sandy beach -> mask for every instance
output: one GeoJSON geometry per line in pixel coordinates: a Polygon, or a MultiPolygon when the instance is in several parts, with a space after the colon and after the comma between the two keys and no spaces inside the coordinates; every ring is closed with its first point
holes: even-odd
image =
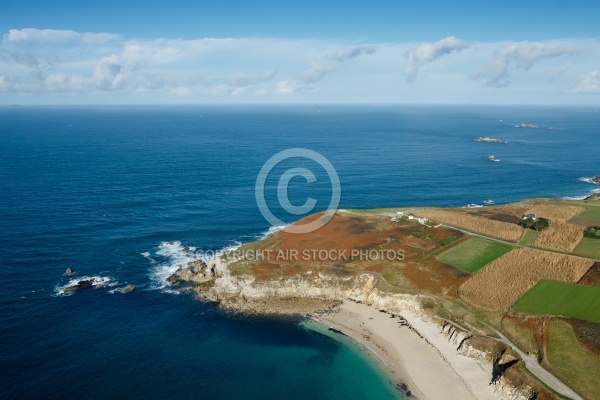
{"type": "Polygon", "coordinates": [[[384,362],[393,380],[405,383],[414,397],[421,399],[498,399],[494,394],[493,386],[489,385],[491,378],[491,365],[486,372],[474,359],[459,354],[440,332],[438,326],[430,322],[423,321],[419,316],[411,312],[404,312],[400,314],[404,319],[379,311],[372,307],[354,302],[345,301],[331,313],[317,315],[318,320],[356,340],[366,347],[384,362]]]}

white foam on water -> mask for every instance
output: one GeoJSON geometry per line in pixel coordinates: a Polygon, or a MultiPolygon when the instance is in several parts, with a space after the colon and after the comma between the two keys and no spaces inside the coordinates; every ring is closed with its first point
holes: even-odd
{"type": "Polygon", "coordinates": [[[592,180],[592,177],[582,177],[578,179],[580,180],[580,181],[597,185],[599,184],[595,182],[592,180]]]}
{"type": "Polygon", "coordinates": [[[157,260],[147,252],[141,254],[152,262],[152,268],[150,272],[151,288],[156,289],[164,290],[172,286],[165,280],[170,276],[176,272],[180,267],[184,267],[190,262],[198,260],[194,253],[196,247],[185,247],[178,241],[173,242],[162,242],[159,246],[155,254],[163,260],[157,260]]]}
{"type": "Polygon", "coordinates": [[[84,276],[71,279],[64,285],[58,285],[55,287],[54,296],[67,296],[73,294],[74,292],[65,292],[64,290],[68,287],[76,285],[81,281],[91,280],[93,287],[97,286],[101,284],[111,286],[115,285],[117,283],[112,282],[112,278],[108,277],[98,276],[84,276]]]}
{"type": "Polygon", "coordinates": [[[278,225],[276,226],[271,226],[268,230],[257,235],[257,239],[260,240],[261,240],[287,227],[289,225],[278,225]]]}

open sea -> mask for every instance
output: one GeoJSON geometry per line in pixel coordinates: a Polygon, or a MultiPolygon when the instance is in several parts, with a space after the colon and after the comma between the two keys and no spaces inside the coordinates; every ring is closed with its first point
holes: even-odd
{"type": "MultiPolygon", "coordinates": [[[[261,167],[273,155],[289,148],[306,148],[322,154],[336,170],[341,184],[341,208],[373,208],[399,206],[462,206],[492,198],[498,204],[534,197],[582,197],[600,187],[581,179],[600,174],[600,108],[368,106],[4,107],[0,110],[0,398],[57,399],[67,398],[222,399],[391,399],[399,396],[375,360],[360,348],[333,334],[307,329],[299,320],[247,317],[223,313],[214,306],[196,301],[191,294],[177,294],[164,281],[184,259],[183,245],[213,251],[259,238],[271,229],[255,202],[255,183],[261,167]],[[87,276],[108,284],[108,288],[82,290],[67,296],[62,291],[69,281],[87,276]],[[473,141],[478,135],[505,138],[509,144],[492,144],[473,141]],[[118,290],[131,283],[138,289],[125,295],[118,290]],[[63,276],[68,266],[77,272],[73,279],[63,276]],[[521,124],[535,124],[538,128],[517,128],[521,124]],[[500,162],[487,161],[492,153],[500,162]]],[[[267,179],[265,197],[274,214],[287,223],[299,217],[286,214],[277,201],[278,173],[297,166],[313,171],[318,182],[292,178],[288,190],[291,204],[301,204],[309,197],[316,199],[315,211],[326,208],[332,191],[325,170],[311,160],[294,159],[281,162],[267,179]]]]}

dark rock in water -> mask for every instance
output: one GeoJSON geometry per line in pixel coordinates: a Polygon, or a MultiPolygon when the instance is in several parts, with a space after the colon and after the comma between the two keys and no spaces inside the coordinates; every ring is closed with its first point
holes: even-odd
{"type": "Polygon", "coordinates": [[[128,293],[134,291],[136,289],[135,285],[131,285],[131,284],[126,286],[122,289],[122,293],[128,293]]]}
{"type": "Polygon", "coordinates": [[[597,184],[600,184],[600,174],[599,176],[595,176],[590,179],[593,182],[597,184]]]}
{"type": "Polygon", "coordinates": [[[180,282],[178,281],[180,280],[179,276],[175,273],[167,278],[166,281],[171,284],[177,286],[175,285],[179,285],[180,282]]]}
{"type": "Polygon", "coordinates": [[[68,287],[64,289],[65,294],[66,293],[72,292],[85,288],[92,287],[93,285],[93,280],[83,280],[81,281],[80,281],[76,284],[68,287]]]}
{"type": "Polygon", "coordinates": [[[184,246],[183,251],[187,253],[188,252],[190,251],[190,247],[188,246],[184,246]]]}
{"type": "Polygon", "coordinates": [[[67,276],[71,276],[75,273],[74,272],[71,268],[67,268],[65,272],[65,275],[67,276]]]}

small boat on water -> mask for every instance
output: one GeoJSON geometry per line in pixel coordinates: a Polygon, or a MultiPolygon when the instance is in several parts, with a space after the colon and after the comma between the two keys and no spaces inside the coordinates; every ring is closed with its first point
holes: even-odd
{"type": "Polygon", "coordinates": [[[482,202],[487,205],[491,205],[494,204],[494,201],[490,199],[487,199],[482,202]]]}

